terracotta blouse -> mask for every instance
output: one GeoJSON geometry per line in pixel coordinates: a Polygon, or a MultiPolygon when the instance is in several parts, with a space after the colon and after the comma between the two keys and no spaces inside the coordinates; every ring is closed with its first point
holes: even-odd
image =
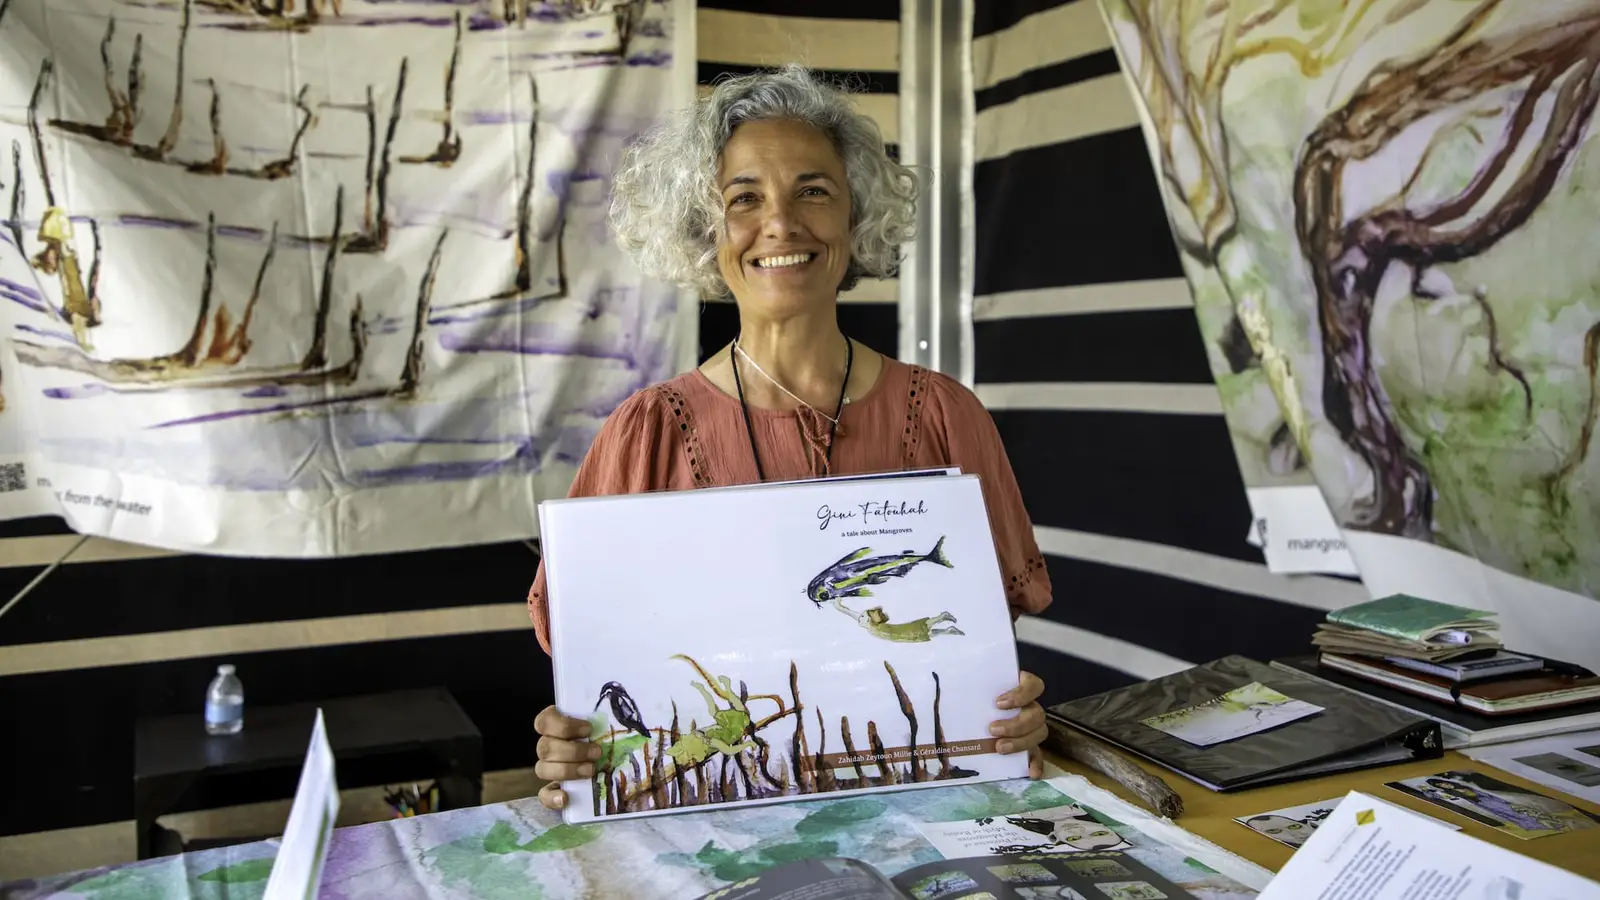
{"type": "MultiPolygon", "coordinates": [[[[1013,614],[1041,612],[1051,601],[1051,588],[1015,478],[992,418],[975,395],[956,380],[930,370],[885,358],[882,372],[873,387],[844,407],[830,467],[826,455],[830,422],[808,410],[750,409],[750,421],[767,481],[952,466],[980,479],[1013,614]]],[[[592,496],[748,484],[759,480],[740,403],[696,370],[636,392],[607,418],[579,467],[569,496],[592,496]]],[[[541,563],[528,596],[529,612],[542,648],[550,652],[544,570],[541,563]]]]}

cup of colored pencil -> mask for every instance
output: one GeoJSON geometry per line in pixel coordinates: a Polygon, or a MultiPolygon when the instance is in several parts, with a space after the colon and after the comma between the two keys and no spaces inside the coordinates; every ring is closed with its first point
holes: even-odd
{"type": "Polygon", "coordinates": [[[438,787],[436,783],[424,790],[415,784],[404,785],[396,789],[392,787],[385,796],[385,802],[393,809],[393,818],[404,818],[431,813],[438,810],[438,787]]]}

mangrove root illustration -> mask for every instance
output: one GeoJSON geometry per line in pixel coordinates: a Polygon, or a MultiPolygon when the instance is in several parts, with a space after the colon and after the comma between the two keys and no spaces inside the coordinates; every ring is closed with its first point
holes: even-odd
{"type": "Polygon", "coordinates": [[[432,154],[425,156],[402,156],[401,162],[411,164],[432,164],[446,169],[458,160],[462,151],[462,138],[454,129],[454,100],[457,72],[461,54],[464,25],[462,13],[458,10],[455,17],[455,32],[452,53],[446,68],[444,93],[443,132],[440,142],[432,154]]]}
{"type": "Polygon", "coordinates": [[[1561,466],[1547,477],[1544,487],[1548,501],[1554,509],[1563,514],[1567,511],[1565,507],[1569,501],[1565,492],[1566,483],[1587,457],[1594,435],[1597,420],[1600,416],[1600,321],[1589,328],[1585,334],[1583,349],[1583,361],[1587,375],[1588,400],[1579,439],[1568,453],[1561,466]]]}
{"type": "MultiPolygon", "coordinates": [[[[613,58],[617,60],[626,60],[631,41],[648,8],[649,0],[549,0],[544,6],[556,9],[572,19],[603,16],[609,3],[616,37],[615,45],[604,49],[576,51],[573,56],[591,58],[613,58]]],[[[501,5],[500,18],[506,23],[525,28],[530,20],[530,10],[533,5],[532,0],[492,0],[501,5]]]]}
{"type": "MultiPolygon", "coordinates": [[[[1377,288],[1394,265],[1406,267],[1418,302],[1429,302],[1436,267],[1481,255],[1523,224],[1547,198],[1584,138],[1600,87],[1600,9],[1537,22],[1517,9],[1504,34],[1484,35],[1502,0],[1476,0],[1436,47],[1376,66],[1304,140],[1294,175],[1295,230],[1316,291],[1323,364],[1322,402],[1327,419],[1373,472],[1371,492],[1358,503],[1348,527],[1431,540],[1434,491],[1428,472],[1403,439],[1390,399],[1373,367],[1370,331],[1377,288]],[[1343,187],[1348,169],[1388,151],[1410,127],[1429,117],[1482,118],[1472,101],[1511,89],[1508,118],[1497,144],[1459,195],[1437,203],[1411,198],[1415,173],[1397,194],[1366,209],[1349,209],[1343,187]]],[[[1237,66],[1259,57],[1287,55],[1309,79],[1350,61],[1356,50],[1430,5],[1414,0],[1397,0],[1380,13],[1372,9],[1381,1],[1315,6],[1273,0],[1245,13],[1231,4],[1165,0],[1122,0],[1114,7],[1132,24],[1137,43],[1136,77],[1156,130],[1159,167],[1173,203],[1173,223],[1179,249],[1202,264],[1229,271],[1242,265],[1230,181],[1230,152],[1221,113],[1224,85],[1237,66]],[[1308,38],[1262,33],[1294,14],[1308,38]]],[[[1265,315],[1266,289],[1229,284],[1234,314],[1265,374],[1297,447],[1308,449],[1307,422],[1288,357],[1275,343],[1265,315]]],[[[1519,381],[1532,404],[1525,376],[1504,354],[1490,324],[1490,367],[1519,381]]],[[[1432,148],[1415,165],[1420,173],[1432,148]]]]}
{"type": "MultiPolygon", "coordinates": [[[[423,343],[442,254],[449,232],[443,230],[435,244],[426,268],[420,279],[409,348],[399,374],[392,385],[339,392],[328,390],[312,399],[295,401],[261,408],[251,407],[163,422],[153,427],[168,428],[209,423],[221,420],[254,416],[309,412],[373,401],[407,401],[415,399],[421,385],[423,370],[423,343]]],[[[352,315],[352,339],[359,339],[354,356],[358,363],[367,337],[366,326],[360,319],[361,298],[357,296],[355,311],[352,315]]],[[[236,386],[238,382],[228,382],[214,386],[236,386]]],[[[280,378],[273,384],[286,384],[280,378]]]]}
{"type": "MultiPolygon", "coordinates": [[[[183,96],[189,37],[195,0],[184,0],[175,61],[175,86],[167,128],[157,144],[140,144],[134,141],[134,129],[141,116],[140,102],[145,81],[142,68],[143,34],[136,34],[125,89],[118,89],[111,61],[111,49],[116,38],[117,20],[110,17],[100,48],[105,87],[110,109],[105,121],[98,123],[52,118],[48,125],[59,131],[124,149],[136,159],[179,167],[192,174],[217,176],[226,175],[268,180],[282,179],[295,173],[300,147],[316,117],[307,102],[307,86],[303,86],[295,102],[302,118],[286,155],[256,167],[229,166],[227,143],[223,131],[223,97],[214,78],[205,80],[211,95],[209,114],[212,154],[207,160],[187,160],[173,156],[183,128],[183,96]]],[[[50,74],[48,69],[39,76],[43,80],[50,74]]]]}
{"type": "MultiPolygon", "coordinates": [[[[356,298],[349,322],[351,357],[341,365],[329,366],[326,357],[326,330],[329,322],[335,272],[340,254],[338,241],[330,245],[325,258],[310,347],[298,364],[250,369],[235,369],[250,350],[249,328],[276,250],[276,227],[259,266],[253,290],[235,326],[228,308],[214,297],[217,228],[214,214],[208,217],[205,263],[196,318],[188,341],[173,353],[149,358],[100,360],[75,347],[49,346],[22,339],[15,340],[17,359],[25,365],[77,371],[123,390],[156,390],[170,387],[203,388],[306,384],[349,384],[359,375],[367,337],[360,296],[356,298]]],[[[337,234],[343,217],[343,190],[336,192],[334,229],[337,234]]]]}
{"type": "Polygon", "coordinates": [[[528,77],[530,90],[528,157],[518,201],[516,235],[515,271],[512,282],[507,288],[489,296],[439,305],[440,310],[457,310],[484,304],[511,301],[535,302],[565,297],[568,289],[565,264],[565,221],[558,223],[555,237],[557,260],[557,286],[546,290],[536,290],[533,284],[533,255],[536,243],[533,196],[535,192],[538,130],[538,118],[540,107],[537,81],[531,73],[528,77]]]}
{"type": "MultiPolygon", "coordinates": [[[[1414,272],[1480,255],[1523,224],[1546,198],[1586,132],[1600,91],[1600,11],[1495,37],[1472,39],[1496,4],[1485,2],[1436,50],[1419,59],[1386,67],[1366,80],[1346,107],[1327,119],[1307,138],[1296,173],[1296,229],[1317,289],[1324,350],[1324,411],[1343,439],[1360,453],[1374,474],[1374,490],[1355,527],[1425,539],[1432,537],[1432,484],[1422,463],[1404,443],[1383,385],[1372,369],[1368,339],[1378,285],[1392,264],[1406,265],[1414,272]],[[1461,194],[1428,208],[1413,208],[1402,195],[1361,215],[1350,215],[1337,188],[1346,167],[1377,154],[1413,122],[1454,108],[1466,94],[1475,95],[1531,79],[1493,154],[1461,194]],[[1534,108],[1549,96],[1551,114],[1528,148],[1534,108]],[[1525,150],[1525,159],[1481,213],[1473,213],[1525,150]]],[[[1506,369],[1498,344],[1491,344],[1491,359],[1506,369]]]]}
{"type": "Polygon", "coordinates": [[[200,4],[219,12],[249,17],[251,21],[228,27],[242,31],[289,31],[304,32],[320,22],[326,14],[336,18],[342,15],[343,0],[305,0],[305,10],[297,12],[297,0],[197,0],[200,4]]]}
{"type": "MultiPolygon", "coordinates": [[[[27,116],[36,168],[45,196],[46,209],[41,217],[37,237],[43,248],[29,262],[39,272],[58,277],[64,305],[60,310],[50,306],[58,317],[71,325],[76,342],[85,349],[92,346],[88,330],[101,324],[101,306],[97,291],[102,250],[98,222],[88,221],[93,245],[93,256],[87,282],[84,277],[74,237],[73,223],[70,214],[56,204],[56,195],[38,119],[38,109],[54,70],[52,61],[47,58],[43,62],[30,99],[27,116]]],[[[13,142],[13,184],[10,225],[18,251],[26,254],[21,227],[25,213],[25,192],[20,147],[13,142]]]]}
{"type": "Polygon", "coordinates": [[[933,739],[930,745],[918,748],[919,715],[892,665],[884,666],[910,733],[907,746],[885,750],[875,721],[866,724],[870,753],[860,754],[853,743],[848,715],[839,718],[843,754],[827,752],[826,724],[821,711],[815,711],[818,740],[814,750],[807,738],[796,664],[790,663],[789,699],[777,694],[753,694],[742,681],[736,689],[728,676],[712,676],[697,660],[677,654],[700,678],[691,682],[706,708],[706,725],[692,717],[685,729],[674,701],[669,725],[650,727],[644,720],[634,699],[620,682],[607,682],[595,705],[608,704],[614,726],[608,728],[604,717],[594,719],[594,738],[603,748],[592,782],[594,815],[604,815],[879,786],[967,778],[977,773],[952,765],[940,718],[942,691],[938,675],[934,672],[933,739]],[[794,726],[787,743],[787,758],[773,759],[774,748],[763,733],[772,725],[792,717],[794,726]],[[751,709],[756,700],[775,708],[759,719],[751,709]]]}

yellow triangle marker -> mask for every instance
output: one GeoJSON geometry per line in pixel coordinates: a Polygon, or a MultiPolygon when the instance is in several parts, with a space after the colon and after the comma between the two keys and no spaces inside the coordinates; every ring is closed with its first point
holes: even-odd
{"type": "Polygon", "coordinates": [[[1372,823],[1375,819],[1375,815],[1374,811],[1370,809],[1361,811],[1356,814],[1356,821],[1358,825],[1367,825],[1372,823]]]}

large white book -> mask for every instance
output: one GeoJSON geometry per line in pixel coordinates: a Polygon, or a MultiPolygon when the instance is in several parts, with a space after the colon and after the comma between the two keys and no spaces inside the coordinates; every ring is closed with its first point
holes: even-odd
{"type": "Polygon", "coordinates": [[[1016,712],[997,709],[996,700],[1020,678],[1013,629],[981,487],[976,476],[952,474],[891,479],[839,480],[545,501],[540,508],[557,707],[570,716],[589,719],[605,753],[593,779],[565,783],[568,822],[659,814],[711,805],[739,805],[1026,777],[1025,754],[997,754],[989,725],[1016,712]]]}

